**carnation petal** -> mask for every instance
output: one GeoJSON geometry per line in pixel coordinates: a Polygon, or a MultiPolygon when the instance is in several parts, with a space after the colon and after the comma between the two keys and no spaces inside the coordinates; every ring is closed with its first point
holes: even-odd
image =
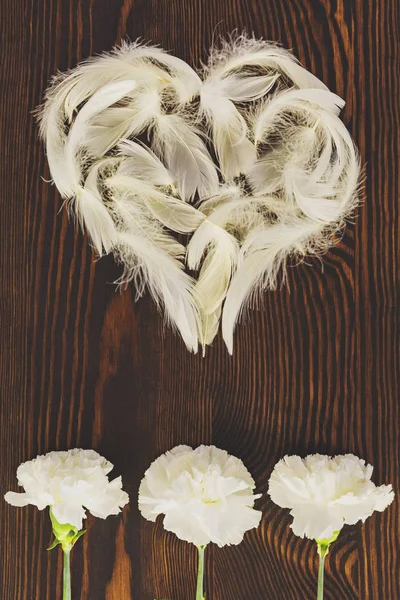
{"type": "Polygon", "coordinates": [[[164,518],[163,525],[166,530],[175,534],[180,539],[192,543],[197,546],[203,546],[208,544],[211,540],[210,536],[206,529],[204,522],[191,512],[184,512],[180,506],[167,512],[164,518]]]}
{"type": "Polygon", "coordinates": [[[231,506],[229,510],[223,513],[216,514],[215,519],[211,521],[210,532],[210,537],[211,541],[222,547],[226,545],[236,545],[241,543],[246,532],[259,526],[262,515],[261,511],[258,511],[248,506],[242,506],[238,511],[235,506],[231,506]]]}
{"type": "Polygon", "coordinates": [[[274,502],[281,507],[290,508],[293,517],[292,530],[297,535],[314,539],[330,539],[335,531],[339,531],[345,524],[354,524],[360,521],[365,521],[376,510],[383,510],[392,502],[394,495],[391,486],[376,487],[371,480],[373,469],[371,465],[366,465],[365,461],[351,454],[332,457],[315,454],[302,459],[297,456],[287,456],[277,463],[270,478],[268,492],[274,502]]]}
{"type": "Polygon", "coordinates": [[[67,524],[71,525],[79,530],[82,529],[83,521],[86,515],[85,511],[82,505],[58,503],[52,506],[52,511],[55,518],[60,524],[67,524]]]}
{"type": "Polygon", "coordinates": [[[213,446],[201,446],[195,449],[181,446],[166,453],[153,462],[141,482],[138,501],[140,510],[144,518],[154,522],[159,514],[164,514],[164,528],[176,534],[179,538],[197,545],[205,545],[212,542],[221,546],[240,543],[246,530],[258,526],[262,514],[252,508],[259,495],[254,495],[254,480],[240,460],[213,446]]]}
{"type": "Polygon", "coordinates": [[[326,507],[317,507],[313,506],[305,507],[301,505],[292,509],[290,513],[293,517],[292,529],[295,534],[300,537],[306,537],[310,539],[330,539],[335,531],[340,531],[344,524],[343,518],[337,512],[326,507]]]}
{"type": "Polygon", "coordinates": [[[393,502],[395,495],[392,488],[392,485],[382,485],[376,489],[375,500],[375,510],[382,512],[393,502]]]}
{"type": "Polygon", "coordinates": [[[275,503],[284,508],[290,508],[294,502],[306,502],[310,500],[310,495],[304,482],[296,476],[291,478],[285,475],[275,474],[275,477],[271,476],[269,490],[269,494],[275,503]]]}
{"type": "Polygon", "coordinates": [[[129,502],[129,497],[127,493],[122,490],[122,481],[120,476],[109,483],[109,484],[106,488],[104,493],[91,497],[90,500],[86,505],[88,509],[93,515],[104,519],[111,515],[115,515],[120,513],[122,508],[129,502]]]}
{"type": "Polygon", "coordinates": [[[107,475],[114,466],[94,450],[87,450],[76,448],[66,451],[50,452],[45,455],[38,456],[34,459],[21,464],[16,471],[19,484],[24,488],[25,493],[19,494],[11,492],[6,495],[5,499],[16,506],[35,505],[40,509],[51,506],[56,520],[61,524],[69,524],[81,530],[82,521],[85,517],[85,507],[95,515],[104,518],[111,514],[117,514],[129,499],[126,493],[122,491],[122,482],[120,477],[110,482],[107,475]]]}
{"type": "Polygon", "coordinates": [[[8,491],[4,497],[5,501],[12,505],[16,507],[23,507],[35,503],[37,506],[36,501],[32,501],[32,499],[25,493],[19,493],[8,491]]]}

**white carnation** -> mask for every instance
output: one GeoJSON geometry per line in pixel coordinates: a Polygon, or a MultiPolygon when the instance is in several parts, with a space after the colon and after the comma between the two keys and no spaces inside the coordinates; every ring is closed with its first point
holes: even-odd
{"type": "Polygon", "coordinates": [[[367,519],[375,511],[382,511],[393,501],[394,495],[391,485],[376,486],[371,480],[373,466],[365,464],[365,461],[351,454],[330,457],[317,454],[302,459],[297,456],[287,456],[277,463],[269,481],[269,494],[274,502],[281,507],[291,509],[290,513],[293,517],[292,530],[296,535],[313,539],[331,539],[334,533],[340,531],[345,524],[351,525],[367,519]]]}
{"type": "Polygon", "coordinates": [[[242,461],[213,446],[201,446],[194,450],[187,446],[178,446],[155,460],[145,474],[139,489],[139,508],[143,516],[150,521],[155,521],[158,515],[164,514],[164,528],[174,533],[181,539],[202,547],[211,542],[216,543],[221,547],[228,544],[239,544],[242,540],[245,532],[258,526],[261,518],[261,512],[254,509],[254,501],[261,496],[252,494],[256,484],[242,461]]]}
{"type": "Polygon", "coordinates": [[[112,464],[93,450],[72,449],[67,451],[51,452],[21,464],[17,470],[18,484],[24,488],[25,493],[8,492],[5,496],[5,500],[15,506],[36,505],[40,511],[50,505],[54,516],[60,524],[70,524],[78,529],[82,529],[82,522],[86,515],[85,509],[89,510],[92,515],[102,518],[118,514],[123,506],[127,504],[129,500],[128,494],[122,490],[122,483],[121,476],[109,482],[107,475],[113,468],[112,464]]]}

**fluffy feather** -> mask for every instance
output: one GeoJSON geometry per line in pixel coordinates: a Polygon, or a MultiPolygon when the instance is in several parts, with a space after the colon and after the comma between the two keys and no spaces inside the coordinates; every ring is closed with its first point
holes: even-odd
{"type": "Polygon", "coordinates": [[[162,232],[157,226],[155,222],[145,219],[143,213],[138,218],[127,204],[126,199],[122,199],[114,205],[117,218],[121,218],[128,227],[124,230],[118,233],[115,249],[116,256],[124,267],[124,276],[119,283],[135,282],[138,296],[142,294],[145,288],[149,290],[158,307],[163,307],[167,321],[178,329],[188,349],[197,353],[198,341],[197,334],[199,319],[197,306],[193,294],[194,283],[190,276],[183,271],[183,264],[178,260],[185,250],[169,236],[162,232]]]}
{"type": "Polygon", "coordinates": [[[255,68],[263,73],[274,74],[280,73],[286,76],[292,84],[300,88],[327,89],[324,83],[301,66],[295,57],[289,52],[273,43],[243,35],[239,36],[232,36],[229,41],[222,40],[221,48],[211,48],[209,61],[206,70],[206,74],[212,74],[218,77],[223,77],[232,72],[239,71],[247,72],[255,68]]]}
{"type": "Polygon", "coordinates": [[[161,113],[161,108],[160,89],[155,86],[150,88],[139,90],[127,105],[122,107],[120,106],[111,108],[105,111],[96,119],[92,123],[87,132],[86,148],[93,157],[97,158],[101,157],[114,147],[122,140],[130,136],[136,136],[152,126],[155,121],[161,113]]]}
{"type": "MultiPolygon", "coordinates": [[[[172,86],[176,93],[180,104],[185,104],[191,100],[200,93],[201,84],[201,80],[198,74],[184,61],[172,55],[167,53],[162,49],[157,47],[145,45],[134,45],[133,52],[141,54],[146,59],[159,64],[167,68],[167,72],[170,76],[165,83],[172,86]]],[[[128,44],[124,44],[120,51],[122,53],[126,52],[128,55],[132,46],[128,44]]]]}
{"type": "Polygon", "coordinates": [[[155,185],[169,188],[173,186],[174,182],[172,176],[162,162],[150,149],[139,143],[129,140],[124,139],[118,144],[119,155],[130,158],[122,163],[120,170],[120,174],[128,174],[136,178],[142,179],[155,185]]]}
{"type": "Polygon", "coordinates": [[[260,143],[276,125],[280,115],[285,114],[284,111],[288,112],[304,114],[314,114],[315,117],[323,117],[328,110],[337,116],[345,103],[343,99],[329,91],[325,90],[312,89],[302,90],[293,89],[287,91],[276,93],[264,106],[257,117],[254,129],[254,136],[256,144],[260,143]],[[321,109],[325,111],[321,115],[321,109]]]}
{"type": "Polygon", "coordinates": [[[80,150],[85,144],[88,128],[92,119],[107,108],[122,99],[134,89],[137,84],[133,81],[122,81],[108,84],[98,90],[87,102],[79,112],[70,131],[65,145],[64,160],[64,168],[68,173],[70,180],[69,195],[73,195],[75,187],[79,184],[82,177],[82,171],[80,157],[80,150]]]}
{"type": "Polygon", "coordinates": [[[210,95],[216,99],[220,97],[227,98],[232,101],[241,103],[254,101],[264,97],[272,88],[279,78],[279,74],[266,75],[260,76],[231,73],[221,78],[211,77],[204,82],[201,95],[210,95]]]}
{"type": "Polygon", "coordinates": [[[123,46],[103,55],[90,58],[82,63],[75,69],[59,74],[53,78],[46,92],[44,104],[38,110],[38,115],[40,126],[40,135],[46,142],[48,160],[51,172],[57,180],[56,185],[65,198],[68,194],[70,175],[59,165],[62,161],[67,134],[66,129],[71,125],[80,106],[96,93],[101,88],[110,83],[119,81],[134,80],[141,86],[169,85],[170,76],[167,72],[151,62],[156,56],[158,49],[152,52],[151,47],[147,47],[151,55],[146,59],[142,52],[143,47],[138,44],[123,44],[123,46]]]}
{"type": "MultiPolygon", "coordinates": [[[[178,103],[184,104],[200,93],[201,81],[197,73],[184,61],[167,53],[161,48],[137,42],[132,43],[124,43],[109,53],[105,53],[100,56],[90,58],[79,66],[77,76],[82,76],[83,81],[96,85],[96,81],[102,81],[101,85],[117,79],[124,79],[131,78],[146,85],[155,85],[160,84],[165,88],[172,88],[176,94],[178,103]]],[[[84,93],[84,84],[81,89],[76,88],[73,95],[74,103],[77,107],[81,101],[81,94],[84,93]]],[[[91,87],[90,95],[96,90],[91,87]]]]}
{"type": "Polygon", "coordinates": [[[324,226],[307,219],[298,219],[292,222],[283,222],[250,234],[241,250],[239,266],[229,288],[224,306],[222,318],[222,331],[224,340],[230,354],[233,352],[233,333],[238,318],[252,294],[259,292],[263,289],[274,289],[278,272],[284,265],[289,255],[297,252],[304,253],[307,248],[312,249],[311,240],[318,240],[324,226]]]}
{"type": "Polygon", "coordinates": [[[45,130],[47,155],[52,177],[58,189],[63,197],[68,198],[74,195],[81,183],[83,175],[82,170],[83,166],[80,152],[86,140],[87,129],[91,121],[96,115],[128,94],[137,85],[132,81],[124,81],[108,84],[96,92],[87,102],[77,116],[67,136],[64,132],[64,125],[58,115],[58,105],[49,106],[46,112],[46,120],[41,123],[49,125],[45,130]]]}
{"type": "Polygon", "coordinates": [[[134,280],[138,297],[147,288],[172,325],[179,330],[188,348],[196,352],[199,338],[204,350],[217,333],[222,312],[223,337],[231,353],[236,321],[251,297],[262,289],[274,289],[279,271],[284,274],[288,256],[326,252],[356,204],[360,169],[359,158],[350,135],[338,116],[344,102],[298,63],[289,52],[262,40],[240,36],[222,44],[221,50],[212,50],[208,66],[203,69],[203,84],[198,74],[183,61],[155,47],[132,43],[87,61],[53,80],[40,113],[40,131],[46,142],[50,171],[63,198],[75,198],[70,203],[98,254],[111,251],[124,266],[123,282],[134,280]],[[194,234],[186,248],[169,233],[194,234]],[[184,270],[185,256],[189,267],[199,272],[196,283],[184,270]],[[213,152],[208,151],[207,130],[212,132],[213,152]],[[133,138],[148,139],[154,151],[133,138]],[[219,160],[219,170],[213,163],[214,152],[219,160]]]}
{"type": "Polygon", "coordinates": [[[64,198],[69,197],[71,186],[70,176],[68,170],[64,168],[64,154],[67,137],[65,132],[64,117],[64,112],[60,110],[58,105],[49,103],[46,107],[42,114],[41,127],[41,135],[45,142],[47,159],[51,176],[60,193],[64,198]]]}
{"type": "Polygon", "coordinates": [[[169,170],[173,176],[181,196],[184,200],[191,201],[196,193],[202,198],[207,195],[218,186],[218,175],[213,161],[197,130],[186,122],[184,118],[176,114],[162,115],[157,119],[154,133],[153,148],[157,155],[164,158],[169,170]]]}
{"type": "Polygon", "coordinates": [[[255,123],[255,138],[257,143],[264,142],[271,134],[276,141],[273,148],[257,161],[251,168],[248,174],[250,184],[257,193],[270,194],[282,190],[283,200],[290,204],[294,203],[311,219],[324,221],[328,223],[338,219],[353,208],[355,196],[357,192],[360,169],[358,156],[348,131],[336,115],[344,103],[338,96],[322,90],[293,90],[276,95],[261,111],[255,123]]]}
{"type": "Polygon", "coordinates": [[[247,102],[255,100],[265,95],[274,84],[278,76],[276,75],[256,77],[232,74],[222,78],[212,75],[204,82],[201,93],[201,108],[211,126],[215,147],[221,170],[226,180],[231,180],[248,170],[256,159],[256,150],[251,142],[247,137],[247,123],[236,107],[234,102],[247,102]]]}
{"type": "Polygon", "coordinates": [[[108,208],[104,205],[98,185],[99,170],[105,166],[109,161],[103,161],[103,164],[96,164],[90,171],[85,182],[84,187],[79,186],[73,205],[80,224],[83,230],[86,230],[94,248],[100,257],[103,253],[103,248],[106,255],[112,250],[117,238],[117,229],[108,208]]]}
{"type": "Polygon", "coordinates": [[[234,194],[230,198],[224,193],[218,195],[202,204],[201,210],[211,218],[214,223],[229,231],[233,231],[240,242],[246,237],[251,230],[257,230],[268,222],[269,215],[277,215],[281,217],[289,215],[296,215],[296,210],[291,206],[279,199],[272,196],[255,196],[242,193],[238,196],[234,194]]]}
{"type": "Polygon", "coordinates": [[[194,231],[204,219],[204,215],[192,206],[164,191],[155,187],[139,178],[128,175],[124,175],[123,172],[130,169],[124,161],[119,169],[119,173],[108,179],[107,184],[110,189],[113,189],[125,191],[147,208],[156,219],[166,227],[178,233],[188,233],[194,231]]]}
{"type": "Polygon", "coordinates": [[[71,124],[80,107],[103,86],[120,81],[134,80],[138,87],[142,90],[152,86],[158,86],[169,76],[161,68],[151,64],[138,57],[133,64],[127,64],[115,57],[105,55],[83,63],[75,70],[66,75],[58,85],[58,95],[63,105],[68,123],[71,124]]]}
{"type": "Polygon", "coordinates": [[[226,295],[232,275],[235,270],[239,248],[237,240],[224,229],[207,219],[202,223],[194,234],[188,246],[187,253],[187,261],[190,269],[198,270],[203,256],[206,253],[195,289],[196,296],[198,300],[202,325],[200,333],[200,338],[203,348],[203,353],[206,345],[211,343],[217,333],[222,305],[226,295]]]}
{"type": "Polygon", "coordinates": [[[201,82],[196,72],[182,60],[166,53],[163,49],[153,46],[136,42],[132,43],[122,43],[121,47],[116,47],[110,52],[90,58],[83,62],[75,69],[59,76],[54,80],[50,93],[55,90],[65,96],[65,107],[70,123],[75,110],[101,87],[110,82],[129,79],[137,81],[138,85],[146,87],[160,85],[164,88],[170,87],[176,90],[179,102],[185,103],[199,93],[201,82]]]}
{"type": "Polygon", "coordinates": [[[236,108],[232,101],[227,98],[219,97],[215,97],[210,94],[202,93],[201,105],[211,125],[213,140],[221,171],[226,181],[230,181],[241,174],[247,172],[256,159],[256,150],[254,146],[247,137],[247,125],[243,117],[236,108]]]}
{"type": "Polygon", "coordinates": [[[251,188],[255,194],[270,194],[276,192],[282,185],[283,169],[283,165],[281,161],[285,154],[284,150],[280,149],[275,149],[260,157],[251,165],[250,165],[246,175],[251,188]]]}

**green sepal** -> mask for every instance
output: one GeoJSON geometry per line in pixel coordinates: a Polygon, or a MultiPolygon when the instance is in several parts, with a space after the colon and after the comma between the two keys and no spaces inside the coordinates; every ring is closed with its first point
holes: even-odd
{"type": "Polygon", "coordinates": [[[78,531],[73,540],[73,544],[75,544],[78,540],[81,537],[85,534],[87,530],[83,529],[78,531]]]}
{"type": "Polygon", "coordinates": [[[60,544],[60,541],[55,538],[51,545],[45,550],[49,551],[53,549],[58,545],[60,544]]]}
{"type": "Polygon", "coordinates": [[[83,536],[86,532],[86,530],[79,530],[75,527],[69,524],[60,524],[55,517],[50,506],[50,517],[52,525],[53,532],[55,539],[48,549],[49,550],[55,548],[59,543],[64,551],[70,551],[79,538],[83,536]]]}
{"type": "Polygon", "coordinates": [[[340,530],[336,531],[334,531],[332,537],[329,539],[315,539],[316,542],[318,547],[318,553],[322,558],[326,556],[328,554],[330,545],[337,539],[340,533],[340,530]]]}

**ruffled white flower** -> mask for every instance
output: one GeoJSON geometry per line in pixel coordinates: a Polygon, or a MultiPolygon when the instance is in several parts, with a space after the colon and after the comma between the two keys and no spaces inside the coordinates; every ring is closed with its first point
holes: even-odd
{"type": "Polygon", "coordinates": [[[51,452],[21,464],[17,470],[18,484],[24,488],[25,493],[8,492],[5,496],[5,500],[15,506],[21,507],[30,504],[37,506],[39,510],[43,510],[47,506],[51,507],[53,515],[60,524],[69,524],[78,529],[82,529],[82,522],[86,515],[85,508],[93,515],[104,519],[110,515],[116,515],[129,501],[128,494],[122,490],[122,483],[121,476],[109,482],[107,475],[113,468],[112,464],[93,450],[72,449],[67,451],[51,452]]]}
{"type": "Polygon", "coordinates": [[[287,456],[277,463],[269,481],[269,494],[274,502],[281,507],[291,509],[290,513],[293,517],[292,530],[298,536],[319,540],[324,539],[329,540],[346,524],[352,525],[360,520],[364,522],[375,511],[382,511],[393,501],[394,495],[391,484],[378,487],[370,480],[374,467],[365,464],[365,461],[351,454],[330,457],[316,454],[302,459],[297,456],[287,456]]]}
{"type": "Polygon", "coordinates": [[[228,544],[239,544],[242,540],[245,532],[258,526],[261,518],[261,512],[254,509],[254,501],[261,496],[252,494],[256,484],[242,461],[213,446],[201,446],[194,450],[187,446],[177,446],[154,461],[145,474],[140,486],[139,495],[139,508],[143,516],[150,521],[155,521],[158,515],[164,514],[164,528],[174,533],[181,539],[203,547],[211,541],[221,547],[228,544]]]}

